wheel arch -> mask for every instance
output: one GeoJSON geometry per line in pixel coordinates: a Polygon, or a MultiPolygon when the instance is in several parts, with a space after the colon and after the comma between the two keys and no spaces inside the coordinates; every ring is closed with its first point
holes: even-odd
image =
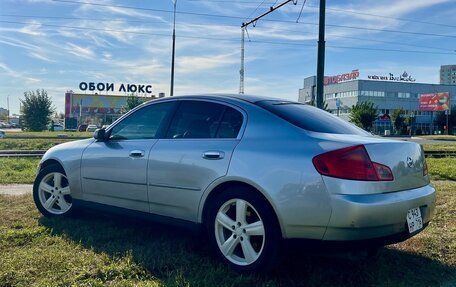
{"type": "Polygon", "coordinates": [[[279,218],[277,211],[275,207],[271,202],[271,201],[260,188],[254,185],[255,184],[248,183],[238,179],[233,179],[219,183],[212,188],[210,190],[203,199],[204,200],[202,206],[199,217],[199,221],[201,222],[203,227],[205,226],[209,208],[208,208],[212,200],[218,195],[222,193],[229,188],[239,186],[237,187],[242,187],[247,188],[251,190],[258,196],[265,200],[274,214],[274,217],[280,229],[282,238],[283,238],[284,234],[282,222],[279,218]]]}
{"type": "Polygon", "coordinates": [[[50,159],[47,159],[41,163],[38,171],[40,171],[47,167],[55,164],[56,165],[60,166],[65,173],[66,174],[65,170],[61,162],[53,158],[48,158],[50,159]]]}

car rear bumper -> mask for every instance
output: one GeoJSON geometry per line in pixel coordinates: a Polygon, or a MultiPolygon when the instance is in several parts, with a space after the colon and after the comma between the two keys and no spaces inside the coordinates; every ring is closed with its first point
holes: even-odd
{"type": "Polygon", "coordinates": [[[332,194],[331,198],[332,212],[330,220],[323,238],[326,241],[344,241],[373,239],[391,236],[397,234],[407,235],[408,229],[406,219],[407,211],[413,208],[419,207],[422,215],[423,221],[426,226],[433,216],[435,207],[435,188],[430,184],[426,186],[414,189],[397,192],[381,194],[359,195],[332,194]]]}

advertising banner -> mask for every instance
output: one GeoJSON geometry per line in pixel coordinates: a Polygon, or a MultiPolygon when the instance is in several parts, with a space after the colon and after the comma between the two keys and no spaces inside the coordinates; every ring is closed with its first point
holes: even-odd
{"type": "Polygon", "coordinates": [[[420,106],[419,104],[420,111],[444,111],[449,109],[450,105],[450,97],[449,92],[440,92],[442,93],[422,94],[420,96],[420,106]]]}

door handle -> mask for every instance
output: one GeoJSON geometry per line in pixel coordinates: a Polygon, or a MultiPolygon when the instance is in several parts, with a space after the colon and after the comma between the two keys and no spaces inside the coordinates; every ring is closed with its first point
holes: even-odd
{"type": "Polygon", "coordinates": [[[129,156],[132,157],[136,158],[143,157],[144,157],[145,153],[143,150],[132,150],[131,152],[130,150],[129,156]]]}
{"type": "Polygon", "coordinates": [[[220,151],[207,151],[203,153],[203,158],[205,159],[214,160],[219,159],[223,159],[225,154],[224,152],[220,151]]]}

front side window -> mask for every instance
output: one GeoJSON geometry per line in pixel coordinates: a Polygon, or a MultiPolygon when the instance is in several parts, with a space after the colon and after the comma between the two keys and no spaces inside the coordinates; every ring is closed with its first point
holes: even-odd
{"type": "Polygon", "coordinates": [[[240,112],[230,107],[220,104],[210,102],[198,101],[182,101],[172,121],[166,137],[175,139],[184,138],[191,139],[200,138],[236,138],[242,125],[243,117],[240,112]]]}
{"type": "Polygon", "coordinates": [[[167,102],[163,103],[160,103],[149,105],[138,110],[120,122],[111,130],[110,139],[115,140],[147,139],[153,139],[157,137],[157,133],[163,121],[170,110],[172,108],[173,102],[167,102]]]}

